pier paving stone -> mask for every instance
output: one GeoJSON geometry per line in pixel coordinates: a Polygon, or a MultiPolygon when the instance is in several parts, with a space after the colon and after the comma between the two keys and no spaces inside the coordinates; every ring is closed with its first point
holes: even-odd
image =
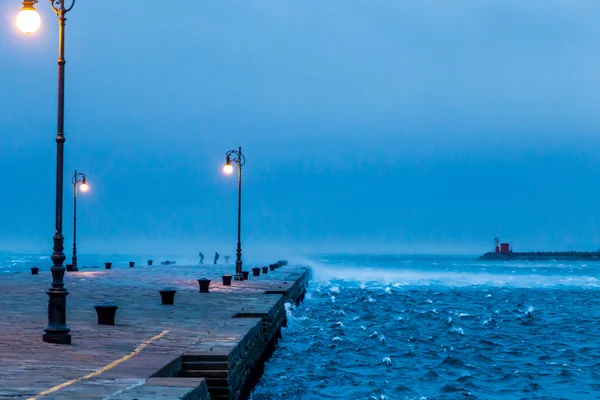
{"type": "Polygon", "coordinates": [[[265,275],[241,282],[233,281],[231,286],[211,285],[211,293],[199,293],[197,279],[203,277],[216,280],[225,272],[231,272],[232,266],[170,266],[115,267],[111,270],[86,268],[65,275],[65,283],[68,291],[67,320],[73,339],[72,345],[47,344],[42,341],[43,329],[47,322],[47,290],[52,282],[49,267],[41,268],[39,275],[31,275],[29,270],[14,274],[5,274],[0,282],[0,354],[0,399],[31,398],[37,394],[63,383],[95,372],[132,352],[143,343],[164,331],[169,331],[165,335],[151,342],[138,353],[120,364],[96,376],[82,380],[39,398],[48,399],[100,399],[139,384],[183,353],[231,353],[251,329],[262,321],[259,316],[267,313],[281,296],[263,293],[295,284],[290,278],[291,273],[303,275],[304,269],[292,266],[285,266],[265,275]],[[94,305],[110,301],[120,306],[113,326],[98,325],[94,305]],[[170,286],[178,291],[175,306],[163,307],[157,289],[170,286]],[[256,318],[232,318],[237,314],[244,311],[258,314],[256,318]]]}

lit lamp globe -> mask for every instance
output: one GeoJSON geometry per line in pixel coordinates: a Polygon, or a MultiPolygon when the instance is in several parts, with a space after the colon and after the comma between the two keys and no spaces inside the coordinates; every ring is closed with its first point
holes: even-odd
{"type": "Polygon", "coordinates": [[[17,16],[16,23],[18,28],[25,33],[28,34],[35,32],[39,28],[41,23],[41,19],[37,11],[32,7],[24,6],[17,16]]]}
{"type": "Polygon", "coordinates": [[[88,187],[87,183],[82,183],[80,186],[80,190],[83,192],[87,192],[89,189],[89,185],[88,187]]]}
{"type": "Polygon", "coordinates": [[[223,168],[224,173],[227,174],[231,174],[233,171],[233,166],[229,163],[227,163],[223,168]]]}

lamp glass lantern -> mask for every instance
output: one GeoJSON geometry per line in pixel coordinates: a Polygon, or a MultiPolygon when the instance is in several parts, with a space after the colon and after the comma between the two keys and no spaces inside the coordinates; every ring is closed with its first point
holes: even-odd
{"type": "Polygon", "coordinates": [[[16,21],[17,26],[23,33],[30,34],[38,30],[41,24],[41,20],[40,16],[34,7],[35,1],[23,1],[23,6],[21,10],[17,16],[16,21]]]}

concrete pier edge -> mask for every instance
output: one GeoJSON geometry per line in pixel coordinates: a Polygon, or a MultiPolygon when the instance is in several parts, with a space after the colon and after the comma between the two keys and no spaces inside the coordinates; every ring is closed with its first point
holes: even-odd
{"type": "MultiPolygon", "coordinates": [[[[246,306],[239,312],[233,315],[232,319],[248,319],[255,320],[239,343],[229,351],[187,351],[147,363],[149,368],[155,367],[155,371],[150,373],[148,368],[142,382],[133,384],[131,388],[119,391],[105,398],[107,400],[146,399],[163,396],[173,399],[194,400],[247,399],[263,374],[264,366],[275,350],[283,327],[287,326],[285,303],[300,304],[304,298],[311,276],[309,267],[302,267],[291,272],[283,278],[281,283],[265,291],[265,307],[246,306]],[[157,362],[162,365],[156,369],[157,362]]],[[[129,370],[129,362],[125,362],[117,369],[101,374],[99,378],[112,379],[119,374],[119,370],[129,370]]]]}

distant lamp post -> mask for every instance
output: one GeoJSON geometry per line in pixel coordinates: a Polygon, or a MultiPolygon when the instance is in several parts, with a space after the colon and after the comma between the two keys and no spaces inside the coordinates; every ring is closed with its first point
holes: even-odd
{"type": "Polygon", "coordinates": [[[239,150],[231,150],[226,153],[226,160],[225,165],[223,168],[224,173],[229,174],[233,174],[233,169],[232,162],[236,164],[238,168],[238,218],[237,241],[237,249],[236,253],[237,257],[236,262],[236,272],[234,278],[237,281],[243,281],[244,279],[242,271],[242,261],[241,257],[242,253],[241,244],[241,207],[242,185],[242,167],[245,163],[245,157],[242,152],[241,147],[239,147],[239,150]]]}
{"type": "Polygon", "coordinates": [[[73,247],[72,260],[73,270],[77,272],[77,252],[76,243],[77,221],[77,200],[78,186],[81,191],[85,193],[89,190],[89,187],[86,180],[86,175],[83,173],[79,173],[75,170],[74,174],[72,178],[73,189],[74,199],[74,210],[73,243],[73,247]]]}
{"type": "MultiPolygon", "coordinates": [[[[48,310],[48,321],[43,338],[44,342],[60,344],[71,344],[70,330],[66,323],[66,298],[69,293],[64,286],[64,280],[65,268],[63,263],[66,258],[64,254],[64,238],[62,234],[63,188],[64,173],[63,169],[64,153],[64,89],[65,69],[64,46],[64,34],[66,15],[73,7],[76,0],[72,0],[69,7],[64,6],[67,0],[49,0],[51,6],[58,18],[59,23],[58,48],[58,95],[57,134],[56,138],[57,148],[56,191],[55,226],[55,234],[53,238],[53,253],[51,257],[53,264],[51,268],[53,281],[51,287],[47,292],[49,297],[48,310]]],[[[39,15],[34,7],[38,0],[23,0],[23,6],[16,20],[17,26],[24,32],[28,34],[34,32],[39,28],[41,21],[39,15]]]]}

